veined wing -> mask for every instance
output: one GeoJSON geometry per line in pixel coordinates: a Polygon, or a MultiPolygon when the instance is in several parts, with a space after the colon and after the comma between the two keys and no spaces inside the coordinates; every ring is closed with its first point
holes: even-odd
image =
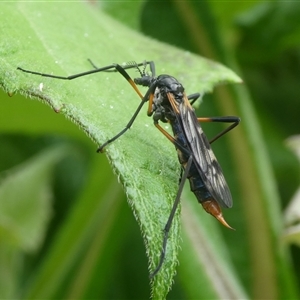
{"type": "Polygon", "coordinates": [[[183,103],[177,103],[172,94],[169,92],[168,97],[172,106],[176,105],[175,113],[179,112],[178,116],[181,121],[183,130],[190,150],[193,156],[193,160],[197,167],[200,176],[211,195],[222,207],[232,207],[232,197],[224,176],[221,168],[211,148],[210,144],[201,127],[197,119],[197,117],[186,96],[184,95],[183,103]]]}

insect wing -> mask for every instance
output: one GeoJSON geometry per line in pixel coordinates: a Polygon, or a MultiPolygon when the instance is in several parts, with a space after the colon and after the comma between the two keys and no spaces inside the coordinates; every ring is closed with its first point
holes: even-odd
{"type": "Polygon", "coordinates": [[[184,101],[178,105],[183,129],[189,146],[188,146],[193,156],[193,160],[205,185],[212,196],[222,207],[232,207],[232,197],[224,176],[221,168],[201,127],[197,119],[197,117],[186,96],[184,94],[184,101]]]}

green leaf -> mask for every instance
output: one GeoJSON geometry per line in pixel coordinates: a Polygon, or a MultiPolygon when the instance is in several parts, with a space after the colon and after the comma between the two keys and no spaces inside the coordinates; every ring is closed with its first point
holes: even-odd
{"type": "Polygon", "coordinates": [[[49,189],[50,178],[54,164],[66,153],[66,149],[52,149],[11,170],[2,173],[2,179],[0,183],[0,219],[2,235],[2,239],[5,239],[5,243],[20,249],[30,252],[37,250],[41,243],[47,223],[51,214],[51,209],[50,205],[51,193],[49,189]]]}
{"type": "Polygon", "coordinates": [[[19,267],[16,262],[21,259],[21,252],[33,253],[37,251],[43,241],[49,220],[52,214],[51,201],[51,178],[54,165],[66,154],[66,148],[62,147],[57,147],[46,151],[32,158],[28,161],[14,168],[2,173],[0,184],[0,234],[1,270],[0,275],[1,279],[0,298],[15,297],[17,283],[14,274],[20,272],[19,267]]]}
{"type": "MultiPolygon", "coordinates": [[[[25,295],[25,299],[29,299],[48,298],[48,299],[67,298],[71,299],[75,297],[84,299],[86,290],[98,259],[100,258],[110,233],[112,224],[120,220],[118,212],[123,200],[120,197],[120,188],[115,180],[111,181],[110,174],[99,174],[99,170],[105,170],[105,162],[101,159],[95,157],[92,161],[87,183],[80,196],[56,237],[56,241],[53,244],[39,269],[33,276],[33,281],[27,288],[25,295]],[[71,278],[70,283],[68,282],[67,278],[71,278]],[[104,182],[100,178],[104,177],[104,182]]],[[[98,285],[102,285],[105,280],[100,275],[98,285]]],[[[104,263],[100,266],[105,269],[105,263],[107,258],[104,258],[104,263]]],[[[107,275],[107,270],[103,273],[107,275]]]]}
{"type": "MultiPolygon", "coordinates": [[[[158,74],[163,73],[172,74],[185,85],[187,93],[212,91],[215,85],[226,82],[241,82],[233,72],[221,65],[144,37],[126,28],[100,12],[95,12],[87,3],[63,3],[47,2],[42,4],[15,2],[1,6],[1,19],[4,25],[0,42],[1,59],[0,68],[0,85],[9,93],[18,93],[41,100],[76,123],[83,130],[99,145],[123,129],[139,103],[139,98],[120,74],[106,73],[85,77],[70,82],[26,74],[19,71],[17,67],[64,76],[92,69],[86,58],[90,58],[99,68],[115,62],[120,63],[134,60],[140,62],[146,59],[155,61],[158,74]]],[[[106,153],[114,170],[124,187],[129,203],[138,222],[146,245],[146,250],[149,260],[150,271],[154,269],[158,262],[162,240],[162,233],[176,194],[179,172],[179,165],[174,148],[152,125],[152,120],[142,113],[137,118],[131,130],[107,148],[106,153]]],[[[179,211],[174,220],[168,243],[166,259],[162,269],[152,282],[152,297],[164,299],[171,286],[177,263],[177,255],[179,244],[179,211]]]]}
{"type": "MultiPolygon", "coordinates": [[[[291,200],[288,206],[285,210],[285,226],[286,226],[284,234],[285,241],[292,244],[293,243],[300,246],[300,188],[298,188],[295,194],[291,200]]],[[[287,141],[287,145],[295,154],[300,161],[300,139],[299,135],[290,137],[287,141]]]]}

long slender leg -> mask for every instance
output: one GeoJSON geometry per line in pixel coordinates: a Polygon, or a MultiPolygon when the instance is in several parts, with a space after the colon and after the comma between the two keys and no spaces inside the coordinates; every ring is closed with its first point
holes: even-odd
{"type": "Polygon", "coordinates": [[[116,69],[116,64],[113,64],[100,68],[95,69],[80,73],[68,76],[63,76],[55,75],[44,73],[28,70],[24,69],[20,67],[17,67],[17,69],[22,71],[26,73],[43,76],[43,77],[47,77],[64,80],[72,80],[76,78],[92,74],[100,72],[109,70],[110,69],[116,69]]]}
{"type": "Polygon", "coordinates": [[[107,145],[111,143],[117,139],[127,131],[132,125],[140,111],[143,106],[147,100],[148,99],[143,99],[140,103],[134,114],[128,123],[124,128],[123,130],[122,130],[116,135],[112,138],[108,140],[97,149],[97,152],[103,152],[103,150],[107,145]]]}
{"type": "Polygon", "coordinates": [[[156,76],[156,73],[154,61],[149,61],[151,62],[148,62],[150,66],[150,70],[153,78],[154,77],[156,76]]]}
{"type": "Polygon", "coordinates": [[[98,69],[98,68],[91,59],[88,59],[88,62],[92,65],[94,69],[98,69]]]}
{"type": "Polygon", "coordinates": [[[192,106],[194,103],[201,95],[200,93],[195,93],[187,96],[188,100],[191,100],[190,103],[192,106]]]}
{"type": "MultiPolygon", "coordinates": [[[[235,116],[227,116],[223,117],[208,117],[198,118],[198,121],[201,122],[216,122],[229,123],[233,123],[233,124],[224,130],[222,131],[212,139],[208,142],[212,143],[225,134],[230,131],[238,125],[240,121],[240,118],[235,116]]],[[[190,103],[192,106],[196,100],[201,96],[200,93],[195,93],[187,96],[188,100],[191,100],[190,103]]]]}
{"type": "Polygon", "coordinates": [[[127,131],[132,125],[135,120],[141,109],[145,103],[147,101],[142,100],[139,105],[134,114],[128,123],[124,128],[123,130],[122,130],[116,135],[112,138],[108,140],[97,149],[97,152],[103,152],[104,148],[109,144],[111,143],[117,139],[127,131]]]}
{"type": "Polygon", "coordinates": [[[222,136],[230,131],[238,125],[240,121],[240,118],[235,116],[226,116],[222,117],[208,117],[198,118],[198,121],[201,122],[213,122],[230,123],[234,123],[222,131],[209,141],[210,145],[211,144],[222,136]]]}
{"type": "Polygon", "coordinates": [[[96,69],[81,73],[72,75],[66,77],[31,71],[20,68],[17,69],[27,73],[38,75],[45,77],[49,77],[53,78],[67,80],[71,80],[83,76],[103,71],[108,71],[106,70],[114,69],[120,73],[128,82],[133,88],[142,100],[131,119],[130,120],[123,130],[122,130],[116,135],[110,139],[98,148],[96,152],[103,152],[104,147],[118,138],[123,134],[130,128],[137,116],[145,102],[147,102],[150,94],[153,89],[154,92],[155,87],[150,87],[147,92],[145,96],[142,95],[137,86],[129,75],[123,67],[117,64],[113,64],[102,68],[97,68],[91,60],[90,62],[96,69]]]}
{"type": "MultiPolygon", "coordinates": [[[[128,62],[127,65],[121,66],[125,69],[138,68],[139,71],[141,76],[145,76],[145,69],[146,65],[149,65],[150,67],[151,76],[154,77],[156,76],[155,65],[153,61],[145,61],[141,63],[132,62],[128,62]],[[144,70],[142,72],[138,67],[140,66],[144,66],[144,70]]],[[[116,72],[116,70],[112,69],[108,70],[105,71],[107,72],[116,72]]],[[[93,63],[92,64],[95,68],[95,65],[93,63]]],[[[89,61],[91,62],[90,59],[89,61]]]]}
{"type": "MultiPolygon", "coordinates": [[[[76,78],[100,72],[120,72],[116,66],[119,64],[113,64],[100,68],[98,68],[90,59],[89,61],[94,68],[95,69],[68,76],[63,76],[50,74],[39,72],[29,70],[21,68],[22,67],[17,67],[17,69],[23,72],[36,75],[41,75],[39,76],[54,78],[64,80],[72,80],[76,78]]],[[[137,63],[139,64],[131,65],[126,65],[123,67],[120,66],[123,70],[132,68],[136,68],[137,66],[141,66],[145,64],[146,63],[137,63]]],[[[146,62],[148,65],[149,63],[151,68],[154,68],[154,73],[155,71],[154,62],[146,62]]]]}
{"type": "Polygon", "coordinates": [[[154,122],[154,125],[158,128],[160,132],[166,136],[169,140],[170,141],[174,144],[174,146],[182,152],[183,152],[188,155],[190,154],[188,149],[184,147],[176,141],[177,140],[173,137],[165,130],[157,123],[159,122],[154,122]]]}
{"type": "Polygon", "coordinates": [[[149,95],[152,95],[156,87],[156,85],[155,83],[151,85],[145,95],[146,96],[142,96],[135,84],[129,76],[126,71],[121,69],[120,72],[123,76],[124,76],[133,87],[139,95],[140,96],[142,100],[139,105],[132,117],[128,123],[123,130],[122,130],[116,135],[112,138],[107,141],[97,149],[97,152],[103,152],[104,147],[114,141],[126,132],[131,126],[135,120],[140,111],[142,107],[149,99],[149,95]],[[125,77],[126,73],[128,75],[125,77]],[[121,71],[123,72],[122,74],[121,72],[121,71]]]}
{"type": "Polygon", "coordinates": [[[167,242],[170,229],[177,209],[180,202],[180,197],[182,193],[183,187],[189,173],[190,168],[193,160],[192,156],[190,156],[187,162],[183,175],[182,175],[177,195],[173,204],[172,209],[168,218],[168,220],[165,226],[163,231],[164,233],[162,247],[160,258],[159,262],[156,268],[152,273],[149,278],[152,278],[158,273],[162,266],[165,257],[166,249],[167,242]]]}

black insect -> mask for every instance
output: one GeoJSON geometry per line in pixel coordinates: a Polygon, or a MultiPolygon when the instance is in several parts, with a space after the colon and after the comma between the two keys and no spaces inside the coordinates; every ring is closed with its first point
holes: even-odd
{"type": "Polygon", "coordinates": [[[129,121],[125,128],[98,148],[96,152],[102,152],[106,146],[114,141],[127,131],[132,125],[144,104],[148,101],[148,108],[147,112],[148,116],[153,116],[154,124],[174,145],[177,150],[179,161],[182,167],[181,176],[179,187],[173,206],[163,232],[164,232],[161,254],[160,259],[156,268],[150,276],[155,276],[160,270],[164,260],[168,236],[175,213],[178,206],[185,181],[189,179],[191,191],[194,193],[198,201],[202,205],[204,209],[222,223],[226,227],[231,228],[224,219],[222,213],[220,206],[227,208],[232,207],[232,197],[221,168],[211,148],[210,144],[239,124],[240,119],[234,116],[201,118],[197,118],[192,105],[201,95],[197,93],[187,96],[183,86],[174,77],[167,75],[160,75],[156,77],[155,70],[155,65],[153,61],[149,61],[138,64],[134,62],[128,64],[124,66],[117,64],[113,64],[102,68],[98,68],[90,61],[94,68],[93,70],[73,75],[67,77],[41,73],[18,68],[20,70],[27,73],[39,75],[46,77],[69,80],[95,73],[102,72],[119,72],[129,83],[134,89],[142,100],[132,117],[129,121]],[[224,122],[232,124],[209,141],[205,135],[199,123],[200,122],[224,122]],[[135,68],[140,72],[140,77],[133,80],[125,70],[135,68]],[[173,132],[173,137],[159,125],[159,121],[170,124],[173,132]],[[137,86],[138,84],[149,88],[143,97],[137,86]],[[151,66],[150,67],[151,76],[145,72],[147,65],[151,66]],[[139,66],[143,66],[142,71],[139,66]]]}

